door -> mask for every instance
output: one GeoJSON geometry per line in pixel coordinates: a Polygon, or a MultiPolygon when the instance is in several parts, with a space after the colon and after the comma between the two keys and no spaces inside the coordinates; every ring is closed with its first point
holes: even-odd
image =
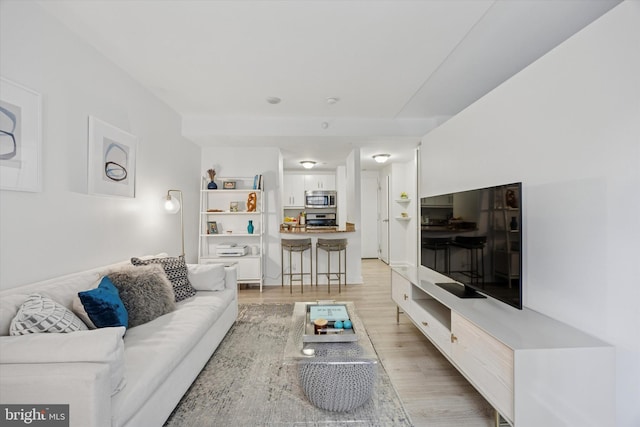
{"type": "Polygon", "coordinates": [[[379,216],[379,258],[384,262],[388,264],[389,262],[389,197],[390,177],[386,174],[382,179],[381,185],[378,187],[379,191],[379,197],[378,197],[380,205],[379,216]]]}
{"type": "Polygon", "coordinates": [[[378,224],[378,195],[379,179],[377,173],[368,175],[364,172],[361,176],[361,247],[361,258],[378,258],[379,227],[378,224]]]}

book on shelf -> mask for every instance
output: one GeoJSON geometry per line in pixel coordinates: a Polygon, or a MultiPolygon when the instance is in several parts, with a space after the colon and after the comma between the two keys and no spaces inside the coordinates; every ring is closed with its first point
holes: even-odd
{"type": "Polygon", "coordinates": [[[253,190],[254,189],[258,189],[258,190],[262,189],[263,181],[263,176],[260,174],[254,176],[253,190]]]}

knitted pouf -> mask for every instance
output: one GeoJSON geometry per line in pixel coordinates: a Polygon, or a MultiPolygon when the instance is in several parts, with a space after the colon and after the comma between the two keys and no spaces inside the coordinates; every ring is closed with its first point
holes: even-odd
{"type": "Polygon", "coordinates": [[[316,356],[298,365],[300,382],[304,392],[311,403],[322,409],[339,412],[344,412],[352,410],[366,403],[372,396],[376,379],[377,365],[376,360],[357,358],[362,349],[355,343],[344,343],[340,344],[320,344],[315,346],[316,356]],[[341,354],[337,358],[336,353],[341,354]]]}

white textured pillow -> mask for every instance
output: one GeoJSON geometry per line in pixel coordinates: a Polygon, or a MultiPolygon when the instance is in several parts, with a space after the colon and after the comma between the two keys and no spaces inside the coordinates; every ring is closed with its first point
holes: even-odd
{"type": "Polygon", "coordinates": [[[20,336],[3,337],[0,355],[0,364],[24,364],[84,362],[105,363],[109,365],[111,381],[111,395],[115,394],[125,386],[124,373],[124,339],[125,327],[109,327],[89,331],[85,330],[66,334],[35,334],[20,336]]]}
{"type": "Polygon", "coordinates": [[[188,274],[188,278],[193,287],[197,290],[204,291],[213,291],[224,290],[225,286],[225,273],[224,264],[187,264],[188,274]]]}
{"type": "Polygon", "coordinates": [[[10,327],[10,335],[23,335],[35,333],[43,333],[47,332],[56,333],[63,333],[83,330],[87,330],[87,326],[71,311],[51,299],[38,294],[31,294],[21,306],[16,315],[11,322],[10,327]]]}

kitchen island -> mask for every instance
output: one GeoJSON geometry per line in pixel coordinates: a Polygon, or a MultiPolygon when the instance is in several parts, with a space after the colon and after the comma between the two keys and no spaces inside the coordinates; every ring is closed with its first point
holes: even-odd
{"type": "MultiPolygon", "coordinates": [[[[305,271],[308,271],[308,257],[311,256],[313,260],[314,282],[315,285],[315,272],[318,267],[320,272],[327,270],[327,257],[325,253],[321,251],[318,257],[318,265],[316,265],[316,247],[318,238],[325,239],[342,239],[346,238],[348,240],[347,251],[347,284],[361,283],[361,280],[354,280],[356,276],[360,278],[359,271],[360,258],[357,254],[357,249],[360,244],[360,235],[356,232],[354,224],[348,222],[345,226],[333,227],[313,227],[307,228],[303,226],[294,226],[287,230],[281,227],[280,232],[283,239],[302,239],[311,238],[312,248],[310,255],[308,251],[304,257],[305,271]],[[352,276],[350,276],[354,273],[359,273],[352,276]]],[[[299,271],[299,257],[292,257],[292,264],[293,271],[299,271]]],[[[338,254],[332,254],[332,270],[338,265],[336,256],[338,254]]],[[[327,285],[326,276],[319,276],[319,285],[327,285]]],[[[309,284],[306,280],[304,284],[309,284]]]]}

